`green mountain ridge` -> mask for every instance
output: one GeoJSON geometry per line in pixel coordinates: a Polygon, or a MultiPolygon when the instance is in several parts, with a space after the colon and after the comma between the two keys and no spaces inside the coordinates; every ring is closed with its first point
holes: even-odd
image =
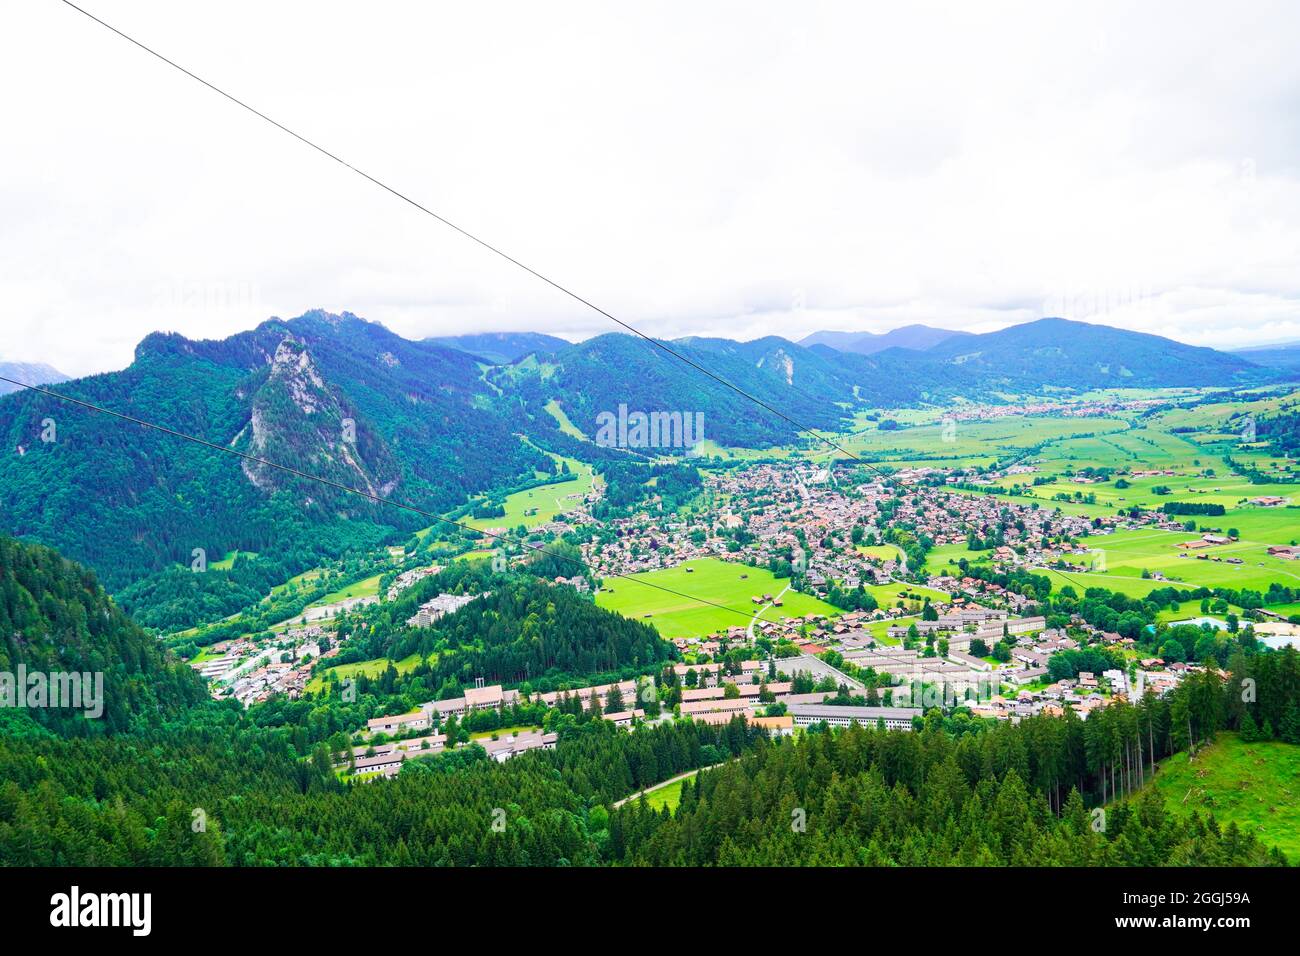
{"type": "MultiPolygon", "coordinates": [[[[771,336],[747,342],[693,337],[663,344],[677,355],[631,335],[611,333],[497,366],[437,340],[411,341],[356,315],[315,310],[290,320],[275,318],[224,340],[193,340],[157,332],[142,340],[129,368],[59,384],[59,392],[358,490],[365,495],[408,503],[433,514],[446,513],[485,492],[516,487],[554,468],[546,450],[595,462],[629,457],[564,433],[551,410],[557,406],[589,437],[599,415],[619,410],[702,412],[705,438],[723,445],[764,448],[800,440],[799,425],[826,433],[844,429],[857,411],[973,397],[996,401],[999,391],[1033,392],[1047,385],[1083,388],[1120,385],[1227,384],[1272,380],[1285,373],[1257,367],[1238,357],[1120,330],[1049,318],[987,335],[953,337],[925,351],[892,348],[866,356],[771,336]]],[[[303,570],[314,557],[337,557],[348,547],[371,548],[427,525],[429,519],[356,495],[33,392],[0,398],[0,531],[53,546],[95,568],[112,591],[163,570],[189,567],[200,550],[213,558],[236,550],[294,555],[286,569],[303,570]]],[[[517,346],[532,337],[507,336],[517,346]]]]}

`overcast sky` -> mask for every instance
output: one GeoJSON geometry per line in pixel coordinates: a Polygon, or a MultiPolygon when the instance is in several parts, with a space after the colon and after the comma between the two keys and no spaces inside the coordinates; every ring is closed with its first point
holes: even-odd
{"type": "MultiPolygon", "coordinates": [[[[913,321],[980,332],[1052,314],[1231,348],[1300,338],[1300,9],[1294,4],[1083,4],[711,3],[176,2],[83,0],[90,11],[652,335],[800,336],[821,328],[881,331],[913,321]]],[[[483,330],[538,329],[574,339],[612,330],[611,324],[125,42],[58,0],[6,0],[0,12],[0,359],[48,362],[73,375],[126,366],[136,343],[154,329],[213,339],[315,307],[356,312],[411,338],[483,330]]]]}

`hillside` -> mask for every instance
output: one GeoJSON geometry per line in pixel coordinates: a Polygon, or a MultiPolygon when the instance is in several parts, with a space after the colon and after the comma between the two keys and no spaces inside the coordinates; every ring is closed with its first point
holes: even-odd
{"type": "MultiPolygon", "coordinates": [[[[704,438],[725,446],[765,448],[801,440],[793,421],[827,434],[843,430],[858,411],[1062,387],[1206,385],[1268,380],[1282,374],[1225,354],[1147,335],[1049,318],[985,335],[953,335],[926,350],[892,347],[867,355],[770,336],[748,342],[691,337],[669,343],[684,361],[632,335],[611,332],[574,345],[533,333],[488,334],[416,342],[353,315],[313,311],[291,320],[274,319],[222,341],[197,341],[158,332],[143,339],[129,368],[60,384],[67,394],[384,498],[443,513],[486,491],[510,488],[553,466],[542,449],[592,461],[626,456],[581,440],[574,428],[591,437],[600,413],[664,411],[702,414],[704,438]],[[514,355],[511,363],[484,368],[486,362],[514,355]]],[[[371,547],[430,522],[423,518],[259,464],[25,391],[0,398],[0,440],[12,453],[0,456],[0,532],[36,539],[96,568],[113,591],[150,574],[189,565],[197,548],[214,557],[236,551],[292,553],[294,574],[315,558],[336,557],[349,547],[371,547]]],[[[936,331],[913,327],[895,332],[929,336],[936,331]]]]}
{"type": "Polygon", "coordinates": [[[1300,342],[1294,342],[1275,346],[1233,350],[1232,354],[1258,365],[1275,368],[1293,370],[1300,367],[1300,342]]]}
{"type": "Polygon", "coordinates": [[[1261,376],[1261,369],[1243,358],[1210,349],[1191,346],[1162,337],[1057,318],[1046,318],[983,335],[948,339],[923,354],[948,366],[957,366],[986,375],[990,383],[1000,381],[1016,386],[1064,385],[1078,389],[1107,387],[1228,385],[1261,376]]]}
{"type": "Polygon", "coordinates": [[[202,683],[188,666],[168,660],[158,642],[142,630],[108,598],[93,573],[46,548],[0,537],[0,672],[16,674],[21,666],[29,673],[84,672],[102,674],[102,715],[88,719],[81,709],[37,707],[4,710],[2,719],[9,733],[22,733],[22,724],[27,720],[67,736],[93,736],[126,732],[138,719],[148,723],[176,713],[206,698],[202,683]]]}
{"type": "MultiPolygon", "coordinates": [[[[762,446],[795,439],[797,430],[776,416],[658,348],[629,334],[607,333],[558,352],[536,368],[516,368],[510,386],[541,403],[555,398],[576,427],[590,434],[595,431],[597,416],[604,411],[617,414],[620,404],[635,412],[656,410],[704,413],[704,437],[723,444],[762,446]]],[[[844,392],[843,382],[816,396],[802,391],[806,377],[811,387],[827,386],[816,371],[776,355],[764,370],[752,357],[687,341],[670,344],[679,354],[815,427],[833,427],[843,414],[831,400],[844,392]]]]}
{"type": "Polygon", "coordinates": [[[854,410],[874,404],[910,403],[925,397],[925,384],[878,368],[866,358],[821,348],[808,349],[776,336],[741,343],[726,339],[686,338],[668,343],[686,362],[628,334],[608,333],[560,351],[535,368],[516,373],[512,386],[531,396],[558,401],[571,422],[588,433],[594,431],[596,416],[603,411],[616,412],[621,403],[631,410],[702,411],[706,438],[724,445],[765,447],[798,439],[800,431],[782,418],[698,370],[707,369],[800,424],[828,432],[843,427],[854,410]]]}
{"type": "Polygon", "coordinates": [[[1147,786],[1162,795],[1171,813],[1212,812],[1222,826],[1234,822],[1244,833],[1258,837],[1265,845],[1281,848],[1292,863],[1300,860],[1300,802],[1296,801],[1300,784],[1300,746],[1273,741],[1245,743],[1236,733],[1224,732],[1190,761],[1186,753],[1177,753],[1159,765],[1157,776],[1147,786]]]}
{"type": "MultiPolygon", "coordinates": [[[[462,352],[408,340],[354,316],[312,312],[291,321],[273,320],[223,341],[192,341],[177,335],[153,334],[141,342],[128,369],[62,384],[60,392],[382,496],[401,498],[433,511],[455,507],[473,493],[529,478],[550,460],[520,439],[518,412],[496,401],[474,358],[462,352]]],[[[374,545],[392,528],[415,528],[428,520],[188,442],[29,392],[0,398],[0,440],[17,453],[0,456],[0,530],[42,541],[96,567],[112,587],[176,563],[188,566],[195,547],[217,556],[236,550],[338,550],[343,538],[374,545]],[[56,441],[40,440],[46,418],[57,423],[56,441]],[[314,528],[348,528],[321,536],[314,528]]]]}

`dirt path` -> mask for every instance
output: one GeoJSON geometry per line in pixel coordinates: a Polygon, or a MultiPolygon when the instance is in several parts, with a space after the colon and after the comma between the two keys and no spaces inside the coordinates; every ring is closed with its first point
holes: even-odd
{"type": "Polygon", "coordinates": [[[680,774],[612,803],[613,808],[617,808],[629,802],[639,799],[643,794],[647,794],[658,790],[690,777],[694,776],[703,771],[724,765],[719,763],[680,774]]]}

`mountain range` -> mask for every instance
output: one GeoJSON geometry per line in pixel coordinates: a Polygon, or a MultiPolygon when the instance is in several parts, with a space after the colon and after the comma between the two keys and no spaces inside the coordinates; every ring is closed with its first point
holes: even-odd
{"type": "Polygon", "coordinates": [[[1259,365],[1277,368],[1288,369],[1300,367],[1300,342],[1289,342],[1280,344],[1232,350],[1231,354],[1237,355],[1249,361],[1259,365]]]}
{"type": "Polygon", "coordinates": [[[820,331],[811,334],[798,341],[801,346],[825,345],[838,351],[871,354],[895,347],[919,350],[928,349],[950,338],[967,336],[971,333],[936,328],[920,324],[912,324],[883,333],[828,331],[820,331]]]}
{"type": "MultiPolygon", "coordinates": [[[[0,379],[10,379],[32,385],[44,385],[67,381],[68,377],[47,364],[39,363],[0,362],[0,379]]],[[[0,380],[0,396],[19,390],[21,386],[12,384],[8,381],[0,380]]]]}
{"type": "Polygon", "coordinates": [[[856,411],[965,397],[997,401],[999,395],[1070,387],[1250,384],[1284,376],[1240,357],[1152,336],[1050,318],[984,335],[953,334],[923,349],[892,346],[870,354],[772,337],[746,342],[700,337],[656,343],[614,332],[575,344],[527,332],[412,341],[354,315],[312,311],[292,320],[273,319],[219,342],[157,332],[143,339],[127,369],[60,383],[58,392],[204,440],[198,444],[35,393],[8,394],[0,404],[0,531],[40,541],[94,567],[112,590],[167,567],[188,566],[197,548],[215,558],[234,550],[318,555],[371,544],[432,523],[431,519],[367,499],[396,499],[437,515],[457,508],[476,495],[521,487],[556,469],[556,454],[598,461],[627,455],[592,443],[597,415],[619,410],[702,412],[705,437],[720,444],[761,448],[798,439],[801,426],[826,431],[844,428],[856,411]],[[219,451],[222,447],[322,477],[363,493],[359,496],[219,451]]]}

